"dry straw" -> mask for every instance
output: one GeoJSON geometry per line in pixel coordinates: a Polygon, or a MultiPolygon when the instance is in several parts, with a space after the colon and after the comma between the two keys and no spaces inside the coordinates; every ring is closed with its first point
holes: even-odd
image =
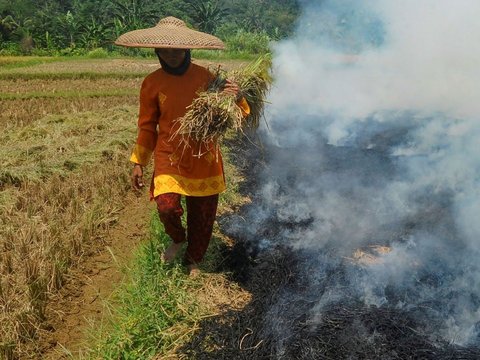
{"type": "Polygon", "coordinates": [[[176,120],[179,126],[171,138],[181,136],[184,146],[190,146],[190,139],[200,144],[199,149],[208,148],[210,144],[221,141],[229,129],[242,134],[248,129],[254,130],[258,128],[263,112],[266,96],[272,82],[271,71],[271,56],[263,56],[247,66],[237,70],[226,72],[219,68],[214,72],[215,78],[209,85],[206,91],[202,92],[198,96],[187,109],[185,116],[176,120]],[[227,78],[240,86],[240,96],[243,96],[250,106],[250,114],[244,116],[236,98],[232,94],[222,93],[227,78]]]}

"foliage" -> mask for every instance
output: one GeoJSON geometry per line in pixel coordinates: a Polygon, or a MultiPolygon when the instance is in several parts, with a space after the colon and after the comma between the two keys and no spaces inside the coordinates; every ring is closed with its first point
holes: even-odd
{"type": "Polygon", "coordinates": [[[249,32],[266,32],[271,38],[279,39],[287,36],[292,33],[294,24],[299,12],[299,6],[297,0],[278,0],[274,1],[268,0],[224,0],[225,5],[229,7],[230,11],[225,21],[232,24],[238,29],[243,29],[249,32]]]}
{"type": "Polygon", "coordinates": [[[91,59],[96,59],[107,58],[109,55],[107,51],[105,49],[101,48],[97,48],[88,52],[87,57],[91,59]]]}
{"type": "Polygon", "coordinates": [[[192,0],[189,3],[191,10],[190,15],[195,24],[202,31],[210,33],[215,33],[216,28],[224,21],[224,19],[228,12],[227,9],[221,6],[218,0],[212,0],[203,2],[199,2],[192,0]]]}
{"type": "Polygon", "coordinates": [[[250,32],[240,29],[236,33],[225,38],[226,45],[228,50],[232,52],[254,54],[262,54],[268,52],[269,46],[271,39],[266,32],[250,32]]]}
{"type": "Polygon", "coordinates": [[[131,30],[152,26],[162,17],[171,15],[181,18],[196,29],[215,34],[230,43],[231,51],[253,53],[264,52],[269,39],[277,40],[290,34],[299,11],[297,0],[207,0],[203,1],[191,0],[165,0],[160,2],[152,0],[45,0],[40,1],[26,0],[0,0],[0,54],[76,55],[83,50],[83,54],[100,46],[110,51],[114,49],[113,42],[119,35],[131,30]],[[246,45],[247,41],[255,44],[246,45]]]}
{"type": "Polygon", "coordinates": [[[130,279],[130,283],[121,288],[111,310],[114,317],[109,325],[103,329],[99,335],[103,339],[91,353],[89,358],[118,359],[133,359],[150,358],[158,352],[165,352],[173,348],[178,344],[180,336],[186,333],[195,323],[200,316],[201,312],[193,297],[194,289],[199,285],[186,276],[180,264],[172,265],[162,264],[160,257],[161,252],[168,242],[168,237],[163,231],[156,214],[152,214],[152,238],[142,248],[136,260],[136,266],[128,270],[130,279]]]}

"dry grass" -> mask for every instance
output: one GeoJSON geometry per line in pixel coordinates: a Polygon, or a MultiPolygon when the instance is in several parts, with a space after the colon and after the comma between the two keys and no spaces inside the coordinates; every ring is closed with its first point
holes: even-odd
{"type": "Polygon", "coordinates": [[[235,310],[239,310],[244,308],[245,304],[251,300],[251,294],[247,291],[241,288],[237,283],[227,279],[226,274],[219,274],[212,273],[203,275],[202,286],[196,291],[196,298],[201,305],[200,306],[208,317],[220,315],[219,314],[227,308],[235,310]]]}
{"type": "MultiPolygon", "coordinates": [[[[251,300],[251,294],[247,291],[243,289],[236,283],[227,279],[225,274],[204,273],[200,281],[201,285],[195,292],[194,296],[198,304],[198,308],[201,309],[201,313],[198,317],[198,321],[188,328],[181,328],[185,326],[180,323],[168,330],[180,335],[177,342],[168,350],[153,359],[190,359],[182,350],[185,345],[197,332],[201,330],[201,323],[211,318],[221,318],[227,313],[241,311],[251,300]]],[[[218,350],[218,344],[211,339],[206,339],[204,344],[202,344],[206,352],[218,350]]]]}
{"type": "Polygon", "coordinates": [[[0,275],[3,291],[2,301],[0,301],[0,321],[1,325],[0,336],[4,343],[15,344],[17,353],[24,356],[32,350],[30,341],[35,339],[38,330],[45,325],[45,309],[50,295],[62,286],[69,267],[88,250],[88,244],[96,239],[100,231],[107,228],[114,223],[116,214],[121,208],[121,200],[127,188],[128,181],[123,157],[119,153],[116,159],[94,165],[85,166],[79,171],[66,176],[54,175],[46,182],[25,182],[17,192],[14,203],[3,204],[0,219],[2,241],[0,255],[3,265],[0,275]]]}
{"type": "Polygon", "coordinates": [[[0,114],[0,124],[7,127],[26,125],[36,120],[51,114],[69,114],[90,111],[100,111],[122,105],[138,105],[138,90],[142,80],[138,78],[119,79],[115,78],[85,79],[47,80],[34,78],[27,80],[23,79],[7,80],[0,80],[0,106],[2,110],[0,114]]]}
{"type": "Polygon", "coordinates": [[[133,141],[134,127],[134,112],[127,108],[117,108],[114,112],[95,114],[97,113],[83,113],[75,116],[69,115],[58,115],[46,117],[30,124],[30,126],[22,128],[13,128],[0,134],[0,187],[11,185],[19,186],[26,181],[47,179],[51,175],[56,174],[63,175],[86,164],[94,164],[104,159],[113,157],[116,148],[127,149],[133,141]]]}
{"type": "Polygon", "coordinates": [[[38,98],[42,99],[47,98],[79,98],[86,97],[90,98],[103,97],[113,97],[130,95],[134,96],[137,92],[130,89],[110,89],[104,90],[103,89],[99,90],[81,91],[72,90],[57,92],[31,92],[12,94],[5,93],[0,95],[0,100],[11,100],[30,99],[34,99],[38,98]]]}
{"type": "Polygon", "coordinates": [[[100,89],[104,91],[119,89],[130,89],[138,91],[142,82],[142,78],[121,79],[115,78],[109,78],[101,79],[102,78],[94,80],[86,79],[74,79],[69,81],[52,79],[47,82],[42,79],[36,79],[26,80],[22,79],[4,80],[0,80],[0,94],[20,94],[36,92],[57,93],[74,90],[77,91],[90,91],[100,89]]]}
{"type": "Polygon", "coordinates": [[[52,57],[25,56],[0,56],[0,68],[21,67],[28,66],[45,63],[54,61],[59,59],[52,57]]]}
{"type": "MultiPolygon", "coordinates": [[[[0,57],[0,79],[2,74],[21,73],[19,74],[69,73],[80,73],[115,74],[123,73],[138,74],[146,74],[159,68],[158,60],[156,58],[146,59],[114,59],[84,60],[72,60],[57,62],[48,62],[27,68],[17,69],[1,68],[1,61],[6,58],[0,57]]],[[[227,71],[237,69],[247,63],[243,60],[236,60],[234,61],[229,61],[223,66],[227,71]]],[[[219,63],[203,60],[194,60],[194,62],[206,67],[219,63]]],[[[15,57],[10,57],[3,61],[10,63],[17,61],[15,57]]]]}
{"type": "Polygon", "coordinates": [[[0,123],[3,127],[22,126],[30,123],[51,114],[76,114],[88,111],[100,111],[124,105],[138,105],[138,96],[126,95],[121,96],[111,97],[57,98],[41,98],[8,100],[0,100],[0,107],[2,110],[0,113],[0,123]]]}
{"type": "Polygon", "coordinates": [[[263,112],[266,96],[272,81],[270,70],[272,60],[268,57],[261,57],[256,61],[242,68],[227,72],[218,69],[215,75],[215,79],[209,84],[207,91],[201,93],[188,108],[186,115],[177,120],[178,128],[172,137],[180,136],[185,146],[190,146],[190,139],[201,144],[200,148],[209,148],[211,144],[222,140],[230,129],[238,133],[258,128],[263,112]],[[248,102],[250,109],[250,114],[244,116],[236,98],[231,94],[222,92],[226,82],[227,78],[238,84],[241,90],[241,94],[248,102]]]}
{"type": "Polygon", "coordinates": [[[146,74],[158,68],[158,61],[154,59],[143,60],[139,59],[106,59],[92,60],[73,60],[57,62],[50,62],[20,69],[16,69],[0,68],[0,75],[13,73],[30,74],[57,73],[97,73],[101,74],[118,73],[142,73],[146,74]]]}
{"type": "MultiPolygon", "coordinates": [[[[35,340],[40,329],[48,324],[45,311],[50,295],[62,286],[70,268],[81,256],[88,252],[88,244],[96,239],[107,228],[115,222],[116,215],[121,208],[124,195],[129,190],[128,157],[129,149],[134,140],[136,110],[135,106],[99,112],[85,112],[61,115],[50,115],[30,122],[28,127],[10,127],[0,135],[0,311],[0,358],[13,359],[17,356],[24,358],[36,358],[35,340]]],[[[88,101],[86,106],[99,105],[88,101]]],[[[64,101],[64,105],[75,106],[64,101]]],[[[45,105],[42,99],[40,106],[45,105]]]]}

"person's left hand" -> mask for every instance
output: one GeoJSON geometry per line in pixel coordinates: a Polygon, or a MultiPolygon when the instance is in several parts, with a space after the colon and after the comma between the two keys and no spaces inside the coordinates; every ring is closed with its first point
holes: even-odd
{"type": "Polygon", "coordinates": [[[231,94],[236,97],[238,97],[240,90],[239,86],[236,83],[229,79],[226,79],[226,82],[222,93],[231,94]]]}

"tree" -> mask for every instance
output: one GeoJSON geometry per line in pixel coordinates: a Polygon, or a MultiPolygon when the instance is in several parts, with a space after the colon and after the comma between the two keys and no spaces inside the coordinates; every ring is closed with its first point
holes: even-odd
{"type": "Polygon", "coordinates": [[[19,25],[11,15],[8,15],[4,17],[0,17],[0,32],[2,35],[3,39],[8,39],[11,34],[19,25]]]}
{"type": "Polygon", "coordinates": [[[80,38],[81,44],[84,48],[91,49],[100,47],[106,44],[110,36],[111,30],[109,26],[106,26],[97,22],[93,16],[92,16],[89,23],[87,23],[83,26],[82,33],[80,38]]]}
{"type": "Polygon", "coordinates": [[[59,26],[62,31],[60,32],[64,34],[66,44],[70,47],[75,47],[75,40],[79,33],[82,26],[81,25],[76,16],[73,15],[71,11],[67,11],[67,12],[64,16],[63,14],[58,16],[58,22],[59,26]]]}
{"type": "Polygon", "coordinates": [[[38,48],[44,47],[51,51],[81,46],[89,48],[109,44],[118,36],[128,31],[155,25],[161,17],[175,16],[203,31],[227,38],[237,37],[240,41],[255,42],[259,34],[258,39],[281,38],[290,34],[299,12],[298,0],[119,0],[0,0],[0,45],[12,47],[12,42],[17,44],[19,49],[26,48],[29,43],[38,48]]]}
{"type": "Polygon", "coordinates": [[[152,5],[152,3],[145,0],[111,0],[109,7],[113,18],[119,19],[126,29],[129,30],[138,29],[150,25],[157,17],[156,12],[152,5]]]}
{"type": "Polygon", "coordinates": [[[230,12],[225,21],[236,24],[237,27],[242,28],[250,32],[260,32],[265,31],[271,38],[281,38],[290,35],[293,30],[295,22],[300,12],[300,8],[297,0],[277,0],[273,1],[269,0],[223,0],[225,4],[229,3],[230,12]]]}
{"type": "Polygon", "coordinates": [[[227,9],[221,6],[218,0],[198,1],[193,0],[189,2],[190,10],[190,16],[196,26],[202,31],[209,33],[214,33],[217,28],[225,19],[225,17],[228,13],[227,9]]]}

